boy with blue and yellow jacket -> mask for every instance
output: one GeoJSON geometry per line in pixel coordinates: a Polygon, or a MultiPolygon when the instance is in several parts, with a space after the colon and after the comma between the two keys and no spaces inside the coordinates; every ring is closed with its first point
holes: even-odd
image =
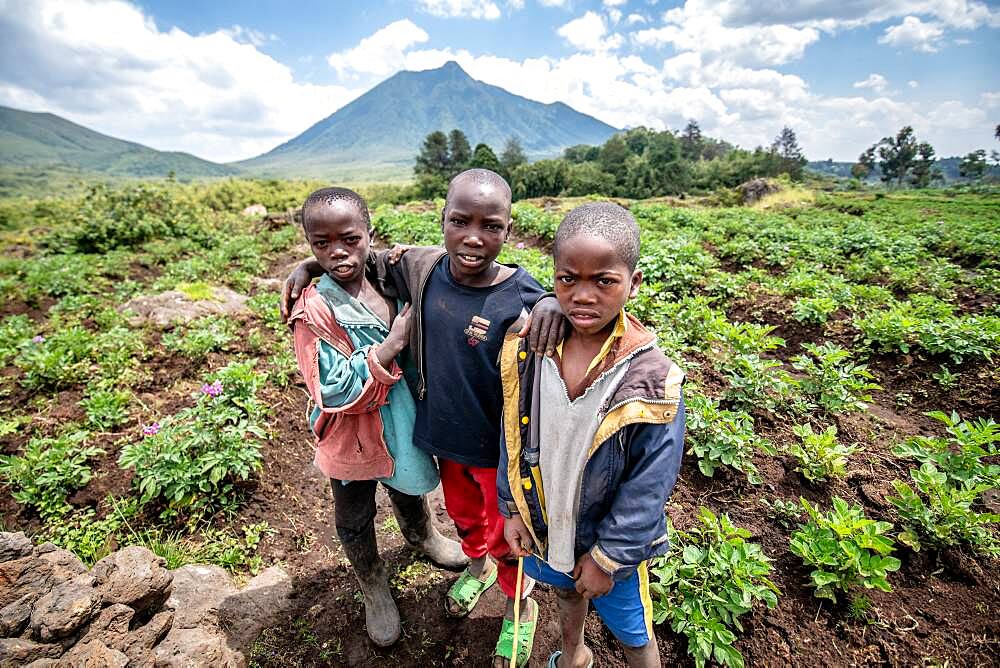
{"type": "Polygon", "coordinates": [[[572,328],[554,357],[532,355],[522,339],[509,335],[502,349],[500,363],[503,386],[503,439],[497,485],[500,510],[508,519],[504,533],[514,553],[524,555],[525,575],[556,586],[563,630],[563,650],[552,655],[549,665],[586,666],[593,656],[583,643],[583,626],[589,598],[602,619],[625,647],[630,666],[659,665],[653,633],[646,561],[669,550],[664,507],[679,473],[684,435],[683,372],[656,347],[655,336],[624,310],[625,301],[637,293],[642,275],[636,268],[639,230],[628,211],[609,203],[589,203],[571,211],[560,225],[555,244],[555,293],[572,328]]]}

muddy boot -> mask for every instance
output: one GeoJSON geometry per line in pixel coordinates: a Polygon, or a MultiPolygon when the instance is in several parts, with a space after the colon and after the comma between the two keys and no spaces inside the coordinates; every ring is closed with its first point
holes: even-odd
{"type": "Polygon", "coordinates": [[[444,537],[434,526],[428,503],[424,496],[391,495],[392,508],[404,538],[410,547],[416,551],[425,555],[441,567],[452,569],[464,568],[468,564],[469,560],[462,550],[459,542],[444,537]]]}
{"type": "Polygon", "coordinates": [[[377,551],[374,528],[369,531],[365,531],[356,541],[341,543],[359,582],[364,598],[365,615],[367,632],[373,643],[381,647],[389,646],[397,641],[401,633],[401,628],[399,612],[390,592],[387,570],[377,551]]]}

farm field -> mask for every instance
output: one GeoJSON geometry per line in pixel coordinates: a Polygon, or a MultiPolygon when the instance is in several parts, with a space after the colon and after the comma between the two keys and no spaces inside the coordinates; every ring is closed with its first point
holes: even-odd
{"type": "MultiPolygon", "coordinates": [[[[657,332],[660,346],[687,371],[688,443],[680,479],[667,510],[675,530],[671,555],[651,565],[657,634],[664,665],[694,665],[708,659],[731,665],[995,665],[1000,655],[1000,426],[1000,192],[780,193],[754,207],[714,207],[679,201],[627,202],[642,227],[644,285],[629,309],[657,332]]],[[[492,590],[469,620],[445,617],[442,599],[454,576],[418,558],[403,545],[384,497],[376,524],[403,618],[404,638],[391,650],[375,650],[367,641],[357,587],[336,542],[329,487],[313,468],[306,397],[277,307],[280,280],[309,251],[291,212],[312,189],[309,183],[228,181],[197,185],[149,183],[48,200],[0,200],[0,508],[3,531],[20,530],[72,550],[89,565],[120,546],[143,544],[175,566],[214,562],[243,578],[278,563],[292,575],[299,604],[285,623],[263,631],[249,654],[254,665],[380,665],[389,657],[400,665],[483,665],[492,654],[502,607],[499,591],[492,590]],[[215,305],[222,287],[248,299],[235,315],[206,315],[163,328],[125,308],[172,289],[185,305],[215,305]],[[259,202],[272,214],[243,216],[242,209],[259,202]]],[[[515,203],[515,226],[501,260],[520,264],[551,287],[550,244],[561,214],[580,201],[546,199],[515,203]]],[[[437,244],[439,204],[378,207],[373,218],[380,243],[437,244]]],[[[541,616],[532,663],[540,666],[559,642],[554,593],[538,588],[541,616]]],[[[586,634],[599,666],[625,665],[615,641],[591,614],[586,634]]],[[[454,535],[438,494],[434,504],[441,528],[454,535]]]]}

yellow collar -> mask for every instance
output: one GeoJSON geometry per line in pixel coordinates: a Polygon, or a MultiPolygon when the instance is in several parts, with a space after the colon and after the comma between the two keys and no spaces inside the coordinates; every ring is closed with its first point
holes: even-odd
{"type": "MultiPolygon", "coordinates": [[[[624,308],[622,308],[617,320],[615,327],[603,344],[601,349],[589,364],[585,374],[588,374],[602,362],[606,358],[615,342],[626,334],[628,330],[628,321],[624,308]]],[[[563,345],[561,341],[557,348],[557,352],[562,356],[563,345]]]]}

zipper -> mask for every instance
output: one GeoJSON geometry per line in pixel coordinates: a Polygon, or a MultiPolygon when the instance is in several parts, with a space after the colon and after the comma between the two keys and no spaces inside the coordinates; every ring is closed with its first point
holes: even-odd
{"type": "Polygon", "coordinates": [[[420,386],[418,392],[418,399],[423,400],[426,396],[425,357],[425,352],[423,348],[422,304],[425,286],[441,258],[439,257],[429,272],[428,272],[421,278],[416,295],[411,294],[411,298],[413,299],[411,308],[417,308],[416,319],[414,323],[417,329],[417,346],[420,356],[420,364],[418,369],[420,380],[420,386]]]}

